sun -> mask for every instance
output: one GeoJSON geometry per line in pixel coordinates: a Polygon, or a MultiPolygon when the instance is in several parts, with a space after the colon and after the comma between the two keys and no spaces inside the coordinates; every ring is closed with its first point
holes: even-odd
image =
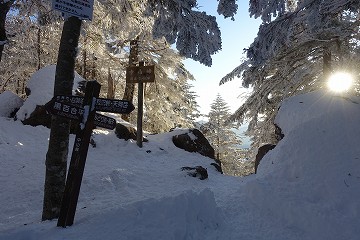
{"type": "Polygon", "coordinates": [[[331,75],[327,83],[328,88],[332,91],[339,93],[344,92],[350,89],[351,85],[352,87],[353,80],[352,76],[350,74],[343,72],[338,72],[331,75]]]}

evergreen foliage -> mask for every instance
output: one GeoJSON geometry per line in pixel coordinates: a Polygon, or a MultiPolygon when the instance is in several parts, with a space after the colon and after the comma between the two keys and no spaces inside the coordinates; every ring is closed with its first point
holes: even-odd
{"type": "Polygon", "coordinates": [[[270,0],[259,0],[250,2],[250,15],[261,18],[263,22],[256,37],[250,47],[246,49],[247,57],[241,64],[221,80],[221,84],[232,80],[236,77],[241,77],[244,87],[253,89],[243,105],[230,117],[230,121],[236,121],[241,123],[245,120],[250,122],[248,132],[253,138],[253,147],[257,147],[267,143],[277,143],[273,121],[278,109],[279,105],[284,98],[324,87],[326,79],[330,71],[342,70],[350,71],[359,83],[359,71],[357,66],[359,62],[359,16],[360,2],[349,0],[270,0]]]}
{"type": "MultiPolygon", "coordinates": [[[[186,70],[182,63],[183,59],[176,51],[171,48],[164,38],[153,39],[152,30],[154,23],[154,18],[144,14],[147,1],[95,1],[93,22],[83,22],[76,62],[76,71],[86,79],[90,80],[95,79],[102,84],[101,97],[107,97],[109,79],[115,84],[111,86],[114,98],[122,98],[125,85],[125,75],[129,60],[129,48],[130,40],[139,38],[139,53],[138,60],[145,61],[148,65],[152,64],[156,65],[156,76],[155,83],[145,85],[145,118],[144,129],[151,132],[160,132],[167,131],[175,125],[180,125],[184,127],[191,127],[197,112],[197,104],[188,80],[193,80],[193,76],[186,70]]],[[[15,1],[12,7],[12,13],[7,16],[7,30],[10,42],[6,46],[3,57],[4,61],[0,62],[1,79],[0,91],[12,90],[25,98],[25,87],[30,75],[43,66],[56,63],[57,53],[63,21],[57,12],[51,10],[51,2],[47,1],[35,0],[31,1],[15,1]]],[[[136,122],[136,113],[129,120],[134,123],[136,122]]]]}
{"type": "Polygon", "coordinates": [[[240,160],[239,157],[239,153],[238,149],[241,141],[232,129],[236,127],[235,124],[227,122],[227,120],[230,116],[230,110],[227,104],[221,96],[218,93],[216,97],[211,106],[210,111],[208,115],[208,122],[203,126],[203,130],[206,136],[210,143],[213,147],[215,151],[215,156],[217,160],[221,162],[222,169],[225,174],[230,174],[235,175],[236,170],[239,171],[239,169],[235,169],[236,167],[236,162],[240,160]]]}

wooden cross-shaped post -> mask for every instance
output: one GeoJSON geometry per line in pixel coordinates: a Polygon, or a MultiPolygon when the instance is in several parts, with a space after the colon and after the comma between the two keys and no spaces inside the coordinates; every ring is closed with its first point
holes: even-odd
{"type": "Polygon", "coordinates": [[[62,227],[71,226],[73,223],[80,190],[87,154],[92,130],[94,126],[95,108],[95,103],[94,99],[99,96],[101,86],[96,80],[87,82],[83,105],[84,111],[83,118],[78,127],[76,135],[68,173],[66,181],[66,184],[57,225],[62,227]]]}
{"type": "Polygon", "coordinates": [[[135,109],[131,102],[125,100],[98,98],[101,85],[96,81],[88,81],[86,85],[85,96],[63,96],[59,95],[55,97],[45,105],[46,110],[55,115],[61,116],[79,122],[70,164],[66,182],[65,190],[63,195],[59,218],[57,225],[62,227],[71,226],[73,223],[78,199],[84,170],[92,129],[96,126],[104,128],[113,129],[116,127],[116,120],[107,116],[96,113],[96,111],[119,113],[124,113],[128,114],[135,109]]]}

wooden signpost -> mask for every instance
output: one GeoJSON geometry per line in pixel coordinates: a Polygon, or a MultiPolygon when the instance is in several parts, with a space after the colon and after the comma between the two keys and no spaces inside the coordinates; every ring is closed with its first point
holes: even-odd
{"type": "Polygon", "coordinates": [[[138,103],[137,126],[137,144],[140,148],[142,147],[143,133],[142,129],[143,113],[143,97],[144,99],[143,84],[145,82],[154,82],[155,80],[154,65],[146,66],[144,66],[144,62],[139,62],[139,66],[133,66],[127,67],[126,72],[126,82],[129,83],[138,83],[138,103]]]}
{"type": "Polygon", "coordinates": [[[101,85],[96,81],[88,81],[87,83],[84,97],[76,96],[56,96],[49,102],[45,106],[46,109],[53,114],[71,119],[79,122],[73,149],[63,197],[57,226],[65,227],[73,224],[79,194],[89,145],[91,135],[94,125],[110,129],[114,129],[116,125],[116,120],[112,118],[96,113],[98,111],[121,113],[129,113],[134,110],[134,106],[129,101],[98,98],[101,85]]]}

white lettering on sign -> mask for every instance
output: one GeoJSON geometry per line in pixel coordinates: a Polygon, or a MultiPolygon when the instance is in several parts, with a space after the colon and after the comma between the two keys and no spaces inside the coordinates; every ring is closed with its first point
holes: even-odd
{"type": "Polygon", "coordinates": [[[154,65],[149,65],[151,66],[137,66],[139,67],[133,66],[127,67],[126,72],[126,79],[127,83],[149,82],[154,82],[155,78],[154,67],[154,65]]]}
{"type": "Polygon", "coordinates": [[[54,105],[54,109],[57,110],[61,110],[62,106],[62,104],[58,102],[55,102],[54,105]]]}
{"type": "Polygon", "coordinates": [[[77,18],[87,20],[92,20],[93,12],[93,8],[94,0],[52,0],[52,8],[55,10],[61,11],[67,15],[79,17],[77,18]]]}

